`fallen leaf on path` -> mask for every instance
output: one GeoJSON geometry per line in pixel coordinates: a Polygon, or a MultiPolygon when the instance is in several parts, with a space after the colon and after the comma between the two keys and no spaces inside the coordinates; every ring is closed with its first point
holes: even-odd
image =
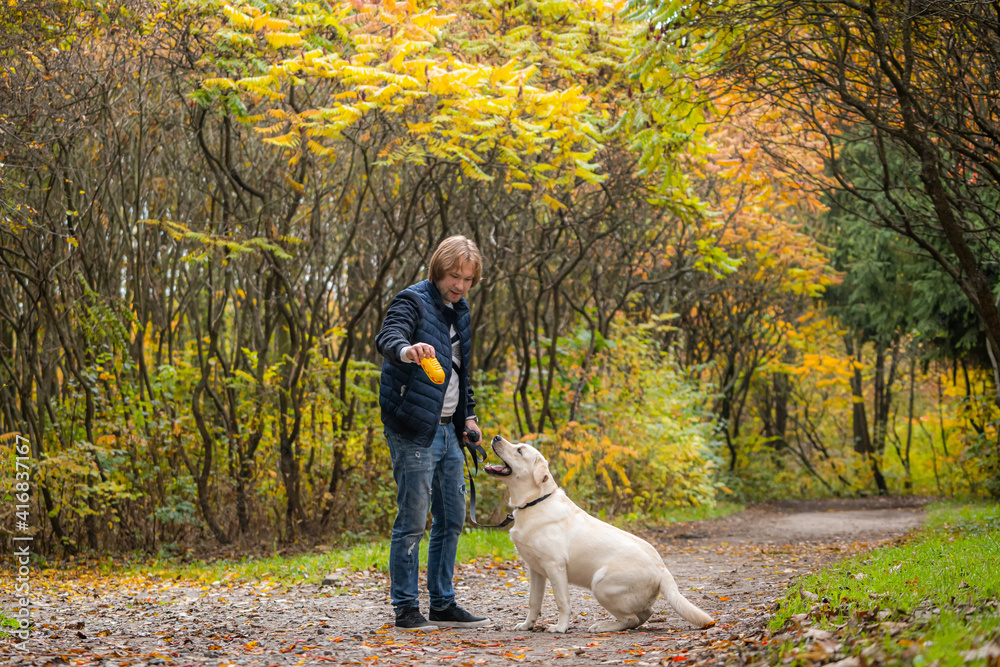
{"type": "Polygon", "coordinates": [[[897,634],[899,632],[903,629],[907,628],[909,624],[905,622],[896,622],[886,621],[879,624],[879,626],[886,631],[891,635],[897,634]]]}
{"type": "Polygon", "coordinates": [[[842,660],[832,663],[827,664],[825,667],[862,667],[862,664],[859,658],[855,656],[851,656],[842,660]]]}
{"type": "Polygon", "coordinates": [[[979,648],[966,651],[961,654],[965,662],[971,662],[975,660],[981,660],[985,659],[991,662],[995,659],[1000,657],[1000,645],[991,642],[979,648]]]}

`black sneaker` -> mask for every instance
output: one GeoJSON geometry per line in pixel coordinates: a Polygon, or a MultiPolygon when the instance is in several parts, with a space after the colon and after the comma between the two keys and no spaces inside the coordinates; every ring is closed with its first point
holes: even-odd
{"type": "Polygon", "coordinates": [[[416,607],[407,607],[397,610],[396,614],[395,627],[399,629],[407,630],[422,631],[435,630],[439,628],[436,625],[429,623],[416,607]]]}
{"type": "Polygon", "coordinates": [[[429,622],[440,628],[446,628],[450,627],[461,628],[473,628],[487,626],[492,622],[487,618],[475,616],[460,607],[456,603],[452,603],[449,607],[443,610],[437,610],[431,609],[429,615],[429,622]]]}

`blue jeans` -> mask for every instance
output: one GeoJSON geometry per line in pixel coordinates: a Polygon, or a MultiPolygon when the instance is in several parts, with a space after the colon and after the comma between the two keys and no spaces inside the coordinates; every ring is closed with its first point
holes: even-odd
{"type": "Polygon", "coordinates": [[[392,530],[389,563],[391,601],[395,609],[418,607],[419,585],[419,544],[426,526],[428,509],[433,516],[428,551],[427,584],[432,609],[443,610],[454,602],[455,596],[452,582],[458,541],[464,525],[466,512],[462,451],[453,426],[440,424],[429,448],[422,448],[389,429],[384,430],[390,450],[394,476],[397,486],[397,513],[392,530]]]}

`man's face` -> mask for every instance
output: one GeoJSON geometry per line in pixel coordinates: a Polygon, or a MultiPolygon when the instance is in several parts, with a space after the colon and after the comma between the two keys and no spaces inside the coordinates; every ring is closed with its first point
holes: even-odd
{"type": "Polygon", "coordinates": [[[475,268],[473,262],[463,261],[444,272],[444,276],[439,280],[435,284],[444,302],[454,304],[461,300],[468,292],[472,286],[475,274],[475,268]]]}

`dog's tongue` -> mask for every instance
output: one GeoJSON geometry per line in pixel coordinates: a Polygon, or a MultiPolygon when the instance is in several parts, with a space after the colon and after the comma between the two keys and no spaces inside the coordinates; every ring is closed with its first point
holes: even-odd
{"type": "Polygon", "coordinates": [[[503,465],[489,465],[485,467],[485,469],[497,473],[503,473],[507,471],[507,466],[503,465]]]}

